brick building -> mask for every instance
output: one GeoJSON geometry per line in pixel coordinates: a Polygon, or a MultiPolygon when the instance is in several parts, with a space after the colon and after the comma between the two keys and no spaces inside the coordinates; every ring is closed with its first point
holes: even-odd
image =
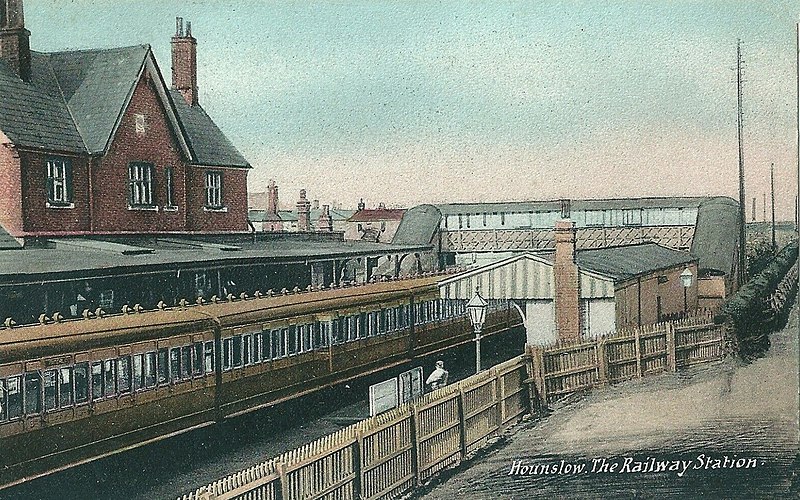
{"type": "Polygon", "coordinates": [[[365,209],[363,201],[358,205],[358,210],[348,219],[344,237],[347,240],[358,240],[383,243],[391,243],[400,225],[406,210],[404,209],[388,209],[381,203],[376,209],[365,209]]]}
{"type": "Polygon", "coordinates": [[[6,0],[0,21],[0,226],[19,242],[48,237],[110,234],[211,233],[247,231],[247,173],[250,166],[199,104],[196,60],[197,42],[191,33],[191,25],[179,19],[172,43],[172,87],[167,86],[149,45],[107,49],[42,53],[29,50],[29,31],[25,29],[22,0],[6,0]]]}

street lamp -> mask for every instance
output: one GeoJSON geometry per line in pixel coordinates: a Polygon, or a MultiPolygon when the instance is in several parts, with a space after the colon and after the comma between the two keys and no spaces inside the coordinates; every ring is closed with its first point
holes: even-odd
{"type": "Polygon", "coordinates": [[[480,294],[477,287],[475,295],[466,305],[470,321],[473,327],[475,335],[474,339],[476,347],[476,373],[481,371],[481,364],[480,347],[481,333],[485,320],[488,303],[480,294]]]}
{"type": "Polygon", "coordinates": [[[693,274],[687,266],[680,275],[681,282],[683,286],[684,290],[684,315],[686,316],[688,312],[688,308],[687,293],[688,289],[692,286],[693,282],[693,274]]]}

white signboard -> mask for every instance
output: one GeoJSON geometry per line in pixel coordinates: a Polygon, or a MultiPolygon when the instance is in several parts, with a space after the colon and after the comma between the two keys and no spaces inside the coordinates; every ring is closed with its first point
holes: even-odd
{"type": "Polygon", "coordinates": [[[422,367],[417,367],[402,373],[398,376],[399,388],[399,403],[402,404],[409,402],[423,394],[423,372],[422,367]]]}
{"type": "Polygon", "coordinates": [[[378,414],[394,408],[398,406],[398,388],[397,379],[393,378],[370,386],[369,391],[370,416],[374,416],[378,414]]]}

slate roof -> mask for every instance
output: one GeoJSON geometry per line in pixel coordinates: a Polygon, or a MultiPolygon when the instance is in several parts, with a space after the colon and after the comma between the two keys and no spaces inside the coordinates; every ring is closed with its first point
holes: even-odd
{"type": "Polygon", "coordinates": [[[413,207],[405,213],[392,240],[392,244],[430,244],[440,224],[442,214],[436,206],[427,204],[413,207]]]}
{"type": "Polygon", "coordinates": [[[406,210],[404,209],[385,209],[381,208],[379,209],[366,209],[355,212],[348,220],[350,222],[366,222],[392,220],[401,220],[406,210]]]}
{"type": "Polygon", "coordinates": [[[623,281],[659,270],[686,265],[698,259],[690,253],[676,250],[653,243],[640,244],[596,249],[580,250],[576,253],[576,262],[579,268],[611,277],[618,281],[623,281]]]}
{"type": "Polygon", "coordinates": [[[184,128],[190,148],[195,158],[195,163],[210,166],[227,166],[250,167],[249,163],[232,144],[203,109],[200,105],[190,106],[177,90],[169,90],[180,121],[184,128]]]}
{"type": "Polygon", "coordinates": [[[730,274],[734,272],[738,244],[739,210],[738,202],[730,198],[724,197],[718,197],[705,202],[700,205],[691,250],[699,259],[699,270],[718,274],[730,274]]]}
{"type": "MultiPolygon", "coordinates": [[[[151,59],[158,72],[158,68],[149,45],[138,45],[129,47],[44,53],[32,51],[32,74],[30,82],[24,82],[0,60],[0,129],[15,145],[60,152],[100,154],[105,152],[144,65],[151,59]]],[[[176,132],[183,135],[192,153],[191,163],[213,166],[250,167],[248,163],[200,106],[189,106],[177,91],[168,91],[165,105],[176,112],[181,130],[176,132]]]]}

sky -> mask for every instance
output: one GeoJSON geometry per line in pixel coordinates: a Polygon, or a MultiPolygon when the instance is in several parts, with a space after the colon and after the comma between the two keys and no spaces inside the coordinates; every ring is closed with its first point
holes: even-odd
{"type": "Polygon", "coordinates": [[[190,20],[198,43],[199,102],[253,166],[248,178],[250,191],[264,191],[270,178],[278,183],[282,204],[292,205],[303,187],[310,198],[354,208],[360,197],[368,204],[406,207],[428,203],[677,195],[727,195],[738,199],[736,44],[741,39],[744,64],[743,96],[747,215],[751,219],[752,197],[757,199],[757,220],[762,220],[764,195],[768,196],[770,162],[775,164],[777,218],[793,220],[797,185],[796,22],[800,17],[800,1],[749,1],[433,1],[92,0],[25,0],[25,16],[33,50],[46,51],[151,44],[165,80],[170,83],[170,39],[175,29],[175,15],[190,20]]]}

